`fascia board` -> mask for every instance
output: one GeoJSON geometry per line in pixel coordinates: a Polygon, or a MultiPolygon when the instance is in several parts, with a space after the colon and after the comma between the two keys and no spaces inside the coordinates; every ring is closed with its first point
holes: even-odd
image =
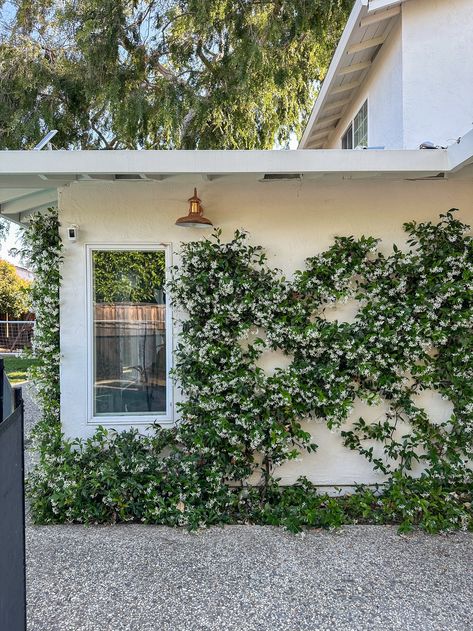
{"type": "MultiPolygon", "coordinates": [[[[415,150],[381,150],[355,151],[333,150],[256,151],[141,151],[125,150],[121,151],[52,151],[42,152],[28,151],[8,152],[8,161],[0,151],[0,174],[2,181],[7,176],[40,176],[46,174],[59,176],[64,174],[64,180],[75,181],[80,174],[161,174],[165,176],[192,174],[233,175],[272,173],[335,173],[358,172],[363,173],[445,171],[449,168],[446,150],[427,151],[415,150]]],[[[52,181],[48,181],[48,188],[52,187],[52,181]]],[[[8,181],[3,187],[8,188],[8,181]]]]}
{"type": "Polygon", "coordinates": [[[448,157],[448,164],[450,172],[457,172],[469,164],[473,163],[473,129],[459,139],[459,141],[449,146],[447,151],[448,157]]]}

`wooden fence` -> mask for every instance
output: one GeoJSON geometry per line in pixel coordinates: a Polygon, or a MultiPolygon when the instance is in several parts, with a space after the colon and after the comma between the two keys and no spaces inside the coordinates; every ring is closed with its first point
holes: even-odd
{"type": "Polygon", "coordinates": [[[124,364],[132,365],[140,370],[159,378],[165,377],[165,349],[166,305],[146,304],[120,304],[100,303],[95,305],[95,323],[96,375],[96,381],[106,380],[123,377],[124,364]]]}

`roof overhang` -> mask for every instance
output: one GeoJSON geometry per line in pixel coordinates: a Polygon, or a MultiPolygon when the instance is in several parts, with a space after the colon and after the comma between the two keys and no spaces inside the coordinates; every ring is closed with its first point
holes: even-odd
{"type": "Polygon", "coordinates": [[[344,114],[363,83],[379,50],[387,39],[401,11],[401,5],[406,0],[356,0],[327,72],[305,130],[299,145],[300,149],[322,148],[326,145],[344,114]]]}
{"type": "Polygon", "coordinates": [[[299,175],[305,179],[333,178],[348,179],[435,179],[449,177],[473,163],[473,130],[462,138],[460,143],[443,150],[370,150],[348,151],[339,150],[253,151],[79,151],[0,151],[0,211],[3,216],[20,223],[33,211],[55,205],[58,198],[57,190],[74,182],[84,186],[91,182],[134,182],[138,185],[185,176],[198,177],[208,182],[222,178],[237,178],[249,181],[264,181],[265,174],[271,182],[289,176],[299,175]]]}
{"type": "MultiPolygon", "coordinates": [[[[57,205],[57,188],[51,188],[51,184],[48,188],[16,188],[4,187],[0,182],[0,214],[17,223],[20,223],[33,211],[44,209],[57,205]]],[[[21,177],[17,182],[21,185],[21,177]]],[[[28,181],[24,183],[28,186],[28,181]]]]}

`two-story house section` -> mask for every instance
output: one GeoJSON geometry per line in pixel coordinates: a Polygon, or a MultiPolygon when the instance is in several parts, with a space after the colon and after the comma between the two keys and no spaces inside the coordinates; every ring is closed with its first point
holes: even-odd
{"type": "Polygon", "coordinates": [[[303,149],[353,149],[360,147],[395,149],[418,149],[426,140],[440,146],[447,146],[470,130],[473,124],[473,0],[357,0],[336,50],[299,146],[303,149]]]}

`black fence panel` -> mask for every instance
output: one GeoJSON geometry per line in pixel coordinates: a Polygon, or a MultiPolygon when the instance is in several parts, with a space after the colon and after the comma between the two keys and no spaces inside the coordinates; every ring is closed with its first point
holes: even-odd
{"type": "Polygon", "coordinates": [[[0,360],[0,373],[1,381],[0,394],[2,412],[0,426],[0,631],[26,631],[26,588],[25,565],[25,523],[24,500],[24,470],[23,403],[20,389],[11,389],[3,370],[3,360],[0,360]]]}

